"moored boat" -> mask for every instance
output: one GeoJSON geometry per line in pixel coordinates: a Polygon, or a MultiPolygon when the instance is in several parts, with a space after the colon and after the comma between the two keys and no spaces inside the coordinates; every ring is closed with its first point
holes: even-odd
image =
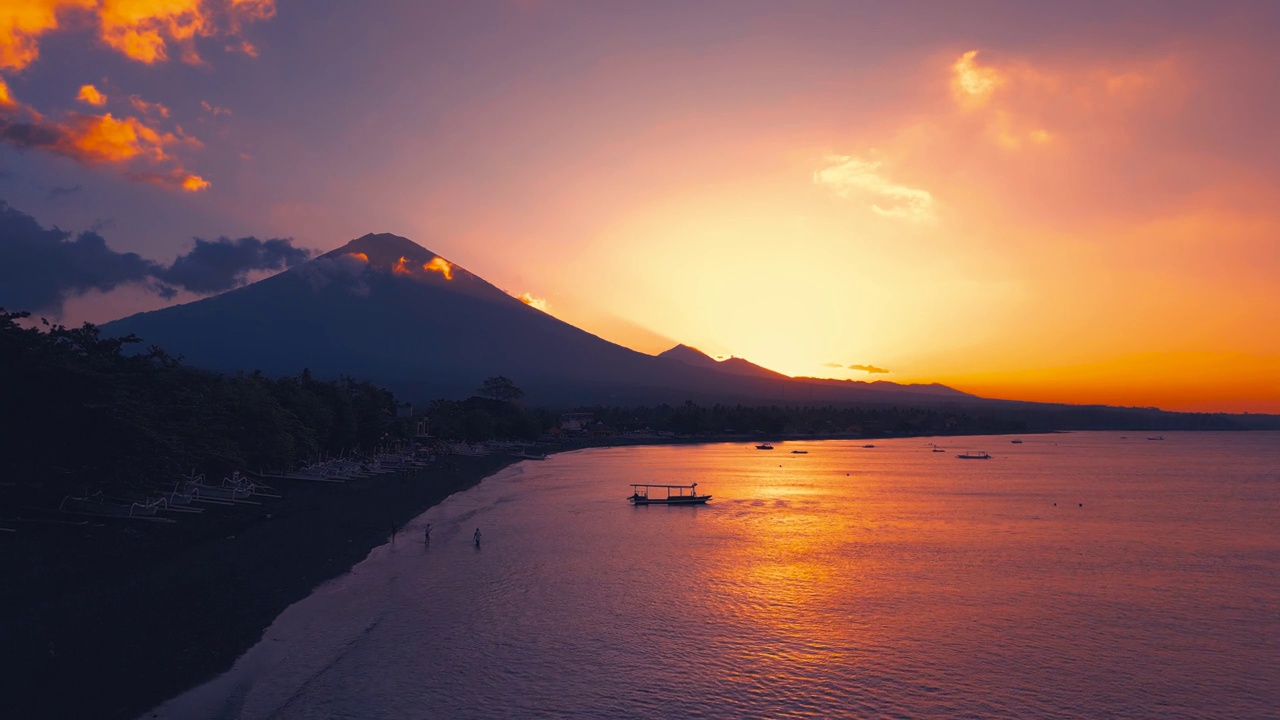
{"type": "Polygon", "coordinates": [[[956,457],[960,459],[989,459],[993,457],[984,451],[967,451],[969,452],[958,454],[956,457]]]}
{"type": "Polygon", "coordinates": [[[763,443],[755,446],[756,450],[771,450],[775,448],[772,445],[767,443],[763,443]]]}
{"type": "Polygon", "coordinates": [[[699,495],[696,490],[697,482],[687,486],[679,485],[632,484],[633,492],[627,499],[635,505],[661,504],[666,505],[689,505],[704,504],[711,499],[712,495],[699,495]],[[662,490],[662,495],[655,494],[651,495],[651,490],[662,490]]]}

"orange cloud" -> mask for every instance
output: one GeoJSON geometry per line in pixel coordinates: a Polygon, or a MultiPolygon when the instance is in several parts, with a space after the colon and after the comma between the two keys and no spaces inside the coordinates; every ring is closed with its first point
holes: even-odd
{"type": "Polygon", "coordinates": [[[362,262],[367,263],[369,262],[368,254],[360,252],[361,253],[348,253],[347,256],[354,258],[362,262]]]}
{"type": "Polygon", "coordinates": [[[170,159],[163,147],[178,141],[175,135],[160,133],[133,117],[117,119],[110,112],[100,116],[78,116],[71,123],[66,139],[69,144],[67,154],[92,162],[118,162],[130,160],[140,155],[161,163],[170,159]]]}
{"type": "Polygon", "coordinates": [[[527,292],[519,296],[519,298],[523,303],[543,312],[548,312],[548,304],[545,299],[534,296],[527,292]]]}
{"type": "Polygon", "coordinates": [[[104,0],[99,10],[100,40],[130,58],[148,64],[168,59],[168,47],[171,42],[181,49],[183,60],[190,63],[202,62],[194,46],[194,38],[214,34],[213,26],[200,0],[104,0]]]}
{"type": "Polygon", "coordinates": [[[85,84],[81,87],[76,98],[80,102],[99,107],[105,105],[107,101],[107,96],[99,91],[92,85],[85,84]]]}
{"type": "Polygon", "coordinates": [[[202,100],[201,105],[202,109],[216,117],[223,115],[233,115],[232,111],[228,109],[213,105],[207,101],[202,100]]]}
{"type": "Polygon", "coordinates": [[[996,89],[1005,83],[1005,76],[995,68],[978,66],[976,59],[978,51],[972,50],[963,54],[953,65],[952,92],[957,101],[965,106],[976,107],[986,104],[996,89]]]}
{"type": "MultiPolygon", "coordinates": [[[[83,11],[96,22],[97,35],[101,42],[130,58],[148,64],[168,60],[171,46],[177,48],[183,61],[197,64],[202,62],[195,46],[196,38],[224,35],[238,38],[248,23],[270,19],[275,15],[275,0],[17,0],[5,0],[0,6],[0,69],[21,70],[39,57],[39,37],[61,28],[61,20],[71,11],[83,11]]],[[[256,49],[244,40],[226,47],[256,56],[256,49]]]]}
{"type": "Polygon", "coordinates": [[[406,267],[407,259],[402,256],[392,268],[392,272],[396,274],[410,274],[411,271],[406,267]]]}
{"type": "Polygon", "coordinates": [[[64,10],[89,9],[96,7],[97,0],[20,0],[16,2],[6,1],[0,5],[0,69],[21,70],[38,58],[38,38],[45,33],[59,29],[59,16],[64,10]]]}
{"type": "Polygon", "coordinates": [[[71,113],[62,122],[46,118],[32,108],[13,99],[7,86],[0,80],[0,140],[16,147],[42,149],[68,157],[89,165],[114,165],[124,168],[126,176],[145,182],[187,191],[198,191],[209,187],[209,182],[184,170],[168,149],[175,146],[199,144],[194,138],[159,131],[134,117],[117,118],[110,113],[95,115],[71,113]]]}
{"type": "Polygon", "coordinates": [[[139,112],[146,114],[154,114],[164,118],[170,118],[170,111],[168,107],[159,102],[148,102],[143,100],[137,95],[130,95],[128,98],[130,105],[139,112]]]}
{"type": "Polygon", "coordinates": [[[423,264],[423,270],[431,272],[438,272],[444,276],[446,280],[453,280],[453,275],[452,273],[453,265],[446,260],[438,256],[433,258],[430,262],[423,264]]]}

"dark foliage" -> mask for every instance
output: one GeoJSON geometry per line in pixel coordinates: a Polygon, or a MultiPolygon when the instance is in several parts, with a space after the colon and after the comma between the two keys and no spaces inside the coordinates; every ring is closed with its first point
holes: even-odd
{"type": "Polygon", "coordinates": [[[408,429],[394,420],[395,400],[389,391],[348,378],[319,382],[306,371],[296,377],[269,378],[259,373],[223,375],[190,368],[156,346],[142,353],[124,351],[137,337],[103,338],[92,324],[73,329],[56,325],[44,328],[22,326],[29,314],[0,311],[0,372],[6,380],[0,387],[0,432],[6,452],[0,455],[0,476],[12,483],[2,497],[32,501],[59,500],[63,495],[103,490],[113,495],[134,496],[170,487],[193,469],[216,479],[236,469],[285,470],[327,454],[374,449],[399,438],[408,429]]]}

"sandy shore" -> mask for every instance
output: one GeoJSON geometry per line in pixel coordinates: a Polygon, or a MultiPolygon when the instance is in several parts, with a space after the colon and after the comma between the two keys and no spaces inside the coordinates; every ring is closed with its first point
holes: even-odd
{"type": "Polygon", "coordinates": [[[0,608],[0,718],[135,718],[167,699],[228,669],[286,607],[308,595],[315,586],[348,570],[389,537],[392,527],[404,524],[454,492],[470,488],[517,458],[493,457],[450,457],[441,467],[343,484],[272,480],[285,497],[254,506],[215,507],[168,525],[118,519],[81,526],[31,524],[0,539],[0,566],[3,570],[0,608]]]}

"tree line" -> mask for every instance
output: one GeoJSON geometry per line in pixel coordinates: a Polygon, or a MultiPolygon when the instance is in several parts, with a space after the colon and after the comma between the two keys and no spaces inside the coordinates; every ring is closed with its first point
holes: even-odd
{"type": "Polygon", "coordinates": [[[369,450],[406,437],[406,425],[395,421],[396,398],[383,388],[350,378],[320,381],[305,370],[296,376],[267,377],[258,372],[227,375],[191,368],[155,345],[142,352],[125,351],[140,341],[137,337],[104,338],[95,326],[32,325],[28,313],[0,313],[0,431],[6,452],[0,453],[0,474],[10,497],[59,496],[102,489],[141,493],[169,485],[194,469],[216,478],[237,469],[285,470],[326,455],[369,450]]]}

